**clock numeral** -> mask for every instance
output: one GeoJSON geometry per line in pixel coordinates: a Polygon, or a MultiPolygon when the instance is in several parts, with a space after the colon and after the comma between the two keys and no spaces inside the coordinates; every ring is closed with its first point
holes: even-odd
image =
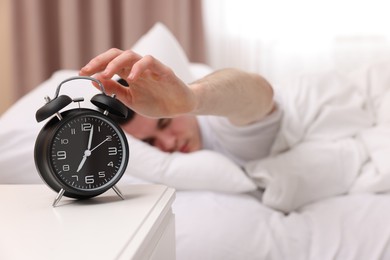
{"type": "Polygon", "coordinates": [[[92,124],[90,123],[84,123],[82,124],[81,125],[81,131],[90,131],[92,127],[92,124]]]}
{"type": "Polygon", "coordinates": [[[105,178],[106,174],[105,176],[105,171],[100,171],[102,172],[98,172],[99,179],[100,178],[105,178]]]}
{"type": "Polygon", "coordinates": [[[79,180],[78,177],[78,175],[72,175],[71,177],[75,178],[77,182],[79,180]]]}
{"type": "Polygon", "coordinates": [[[71,128],[70,131],[71,129],[71,134],[74,135],[76,134],[76,132],[75,128],[71,128]]]}
{"type": "Polygon", "coordinates": [[[111,160],[107,165],[107,166],[112,167],[114,166],[113,162],[111,160]]]}
{"type": "Polygon", "coordinates": [[[111,155],[116,155],[117,153],[117,148],[115,147],[109,147],[108,150],[108,154],[111,155]]]}
{"type": "Polygon", "coordinates": [[[107,135],[106,138],[107,141],[112,141],[112,136],[111,135],[107,135]]]}
{"type": "Polygon", "coordinates": [[[94,176],[92,175],[89,175],[85,176],[85,183],[88,184],[93,184],[94,182],[94,176]]]}
{"type": "Polygon", "coordinates": [[[70,170],[70,166],[68,165],[63,165],[62,169],[64,170],[62,171],[69,171],[70,170]]]}
{"type": "Polygon", "coordinates": [[[69,142],[69,140],[67,139],[61,139],[60,143],[63,144],[68,144],[69,142]]]}
{"type": "Polygon", "coordinates": [[[57,151],[57,160],[65,160],[66,158],[66,151],[57,151]]]}

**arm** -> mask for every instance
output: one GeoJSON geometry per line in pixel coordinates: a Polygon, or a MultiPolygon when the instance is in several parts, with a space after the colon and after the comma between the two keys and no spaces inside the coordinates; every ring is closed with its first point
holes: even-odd
{"type": "Polygon", "coordinates": [[[244,125],[261,119],[273,109],[273,92],[271,86],[259,75],[247,73],[234,69],[221,70],[211,74],[191,84],[187,85],[177,77],[170,68],[151,56],[141,56],[131,51],[124,51],[116,49],[112,49],[96,57],[80,70],[80,75],[91,75],[98,73],[96,77],[103,83],[108,93],[115,93],[120,100],[138,113],[150,117],[173,117],[185,114],[205,115],[206,114],[224,116],[230,119],[233,124],[244,125]],[[129,87],[125,88],[111,79],[114,74],[118,75],[129,83],[129,87]]]}
{"type": "Polygon", "coordinates": [[[273,94],[273,90],[271,86],[264,78],[257,74],[249,73],[234,69],[224,69],[215,72],[189,85],[195,94],[197,101],[197,105],[193,112],[195,114],[210,114],[228,117],[231,122],[236,125],[245,125],[260,120],[270,113],[274,107],[273,94]]]}

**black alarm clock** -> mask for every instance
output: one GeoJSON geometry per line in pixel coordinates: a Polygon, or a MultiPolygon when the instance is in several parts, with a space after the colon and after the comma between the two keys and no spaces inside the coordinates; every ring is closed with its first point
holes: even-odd
{"type": "Polygon", "coordinates": [[[116,121],[108,115],[112,114],[118,117],[126,117],[128,111],[126,106],[114,97],[116,95],[108,96],[101,82],[95,78],[79,76],[70,78],[63,81],[58,85],[54,98],[45,97],[46,104],[36,112],[36,120],[40,122],[52,116],[39,133],[35,142],[34,157],[36,167],[39,174],[45,183],[58,194],[53,203],[55,207],[63,196],[79,199],[87,199],[101,194],[112,188],[124,200],[123,196],[115,185],[122,177],[127,167],[129,155],[129,149],[126,136],[116,121]],[[91,101],[99,110],[81,108],[80,103],[85,99],[78,97],[73,99],[65,95],[59,95],[61,86],[68,81],[86,79],[96,82],[99,86],[102,93],[93,96],[91,101]],[[61,112],[59,111],[73,102],[78,102],[78,107],[61,112]]]}

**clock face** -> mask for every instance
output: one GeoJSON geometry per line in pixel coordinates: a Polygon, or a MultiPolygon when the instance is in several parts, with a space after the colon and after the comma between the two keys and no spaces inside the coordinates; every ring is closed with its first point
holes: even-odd
{"type": "Polygon", "coordinates": [[[118,181],[125,169],[128,157],[127,150],[127,146],[123,134],[111,121],[100,115],[80,115],[72,118],[62,124],[60,128],[56,131],[52,140],[49,152],[49,161],[52,169],[57,178],[63,183],[76,190],[94,190],[106,187],[110,187],[118,181]]]}

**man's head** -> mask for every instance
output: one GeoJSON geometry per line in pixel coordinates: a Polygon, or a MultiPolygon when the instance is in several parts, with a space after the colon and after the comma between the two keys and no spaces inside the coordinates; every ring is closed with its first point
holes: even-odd
{"type": "Polygon", "coordinates": [[[133,118],[126,123],[121,125],[124,131],[141,140],[166,152],[174,152],[176,151],[186,153],[200,150],[202,146],[199,127],[197,120],[195,116],[188,115],[172,118],[167,118],[157,119],[145,117],[136,113],[133,118]]]}

